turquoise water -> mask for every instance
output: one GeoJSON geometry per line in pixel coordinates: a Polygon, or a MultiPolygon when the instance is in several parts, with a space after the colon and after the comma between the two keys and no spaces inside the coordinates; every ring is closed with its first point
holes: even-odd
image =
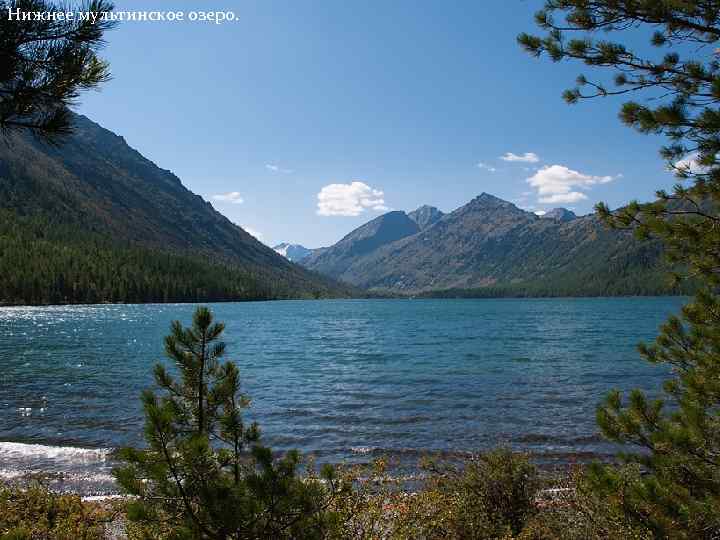
{"type": "MultiPolygon", "coordinates": [[[[228,356],[239,364],[246,392],[253,400],[250,416],[260,422],[266,443],[279,450],[297,448],[316,455],[319,461],[364,461],[385,453],[410,463],[427,450],[456,455],[502,444],[528,450],[549,461],[611,453],[613,449],[596,436],[594,407],[609,389],[640,387],[656,393],[667,370],[644,363],[635,351],[636,342],[654,338],[659,324],[686,301],[681,298],[603,298],[595,299],[404,300],[301,301],[211,304],[217,318],[227,323],[228,356]]],[[[162,339],[173,319],[189,322],[194,305],[105,305],[89,306],[0,308],[0,457],[0,475],[12,476],[23,470],[50,470],[89,476],[107,472],[108,462],[104,449],[141,442],[140,391],[152,384],[151,367],[162,358],[162,339]]]]}

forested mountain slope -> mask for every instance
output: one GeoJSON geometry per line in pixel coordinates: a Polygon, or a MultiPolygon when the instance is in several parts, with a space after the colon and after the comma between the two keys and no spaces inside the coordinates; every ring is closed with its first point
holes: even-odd
{"type": "Polygon", "coordinates": [[[348,289],[295,265],[228,220],[203,199],[186,189],[174,174],[160,168],[126,144],[125,140],[78,114],[75,133],[55,148],[26,135],[14,135],[0,145],[0,275],[0,303],[46,303],[124,301],[192,301],[311,297],[346,294],[348,289]]]}

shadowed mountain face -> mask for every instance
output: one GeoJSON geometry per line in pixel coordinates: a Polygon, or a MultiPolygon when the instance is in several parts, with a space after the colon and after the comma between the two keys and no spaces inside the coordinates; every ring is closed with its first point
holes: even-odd
{"type": "Polygon", "coordinates": [[[417,224],[422,231],[441,219],[444,215],[444,213],[435,207],[424,205],[406,215],[417,224]]]}
{"type": "Polygon", "coordinates": [[[308,268],[315,269],[327,275],[340,276],[350,267],[354,264],[383,246],[390,244],[398,240],[415,234],[420,231],[419,226],[402,211],[392,211],[376,218],[353,231],[331,247],[318,249],[309,257],[303,260],[302,264],[308,268]]]}
{"type": "MultiPolygon", "coordinates": [[[[27,135],[14,135],[7,143],[0,143],[0,211],[5,211],[9,219],[42,221],[42,227],[68,227],[79,235],[91,234],[120,247],[151,249],[195,258],[199,263],[224,265],[253,275],[255,286],[267,291],[280,282],[286,294],[331,290],[336,285],[295,265],[260,242],[215,210],[211,204],[187,189],[172,172],[160,168],[128,145],[125,140],[79,114],[75,119],[76,132],[57,147],[48,146],[27,135]]],[[[53,242],[74,242],[76,234],[68,233],[66,238],[53,238],[53,242]]]]}
{"type": "Polygon", "coordinates": [[[74,221],[95,229],[150,246],[205,252],[206,256],[244,263],[273,264],[289,268],[289,263],[213,209],[212,205],[188,190],[172,172],[160,168],[127,145],[124,139],[82,116],[76,116],[76,133],[57,148],[49,147],[28,137],[15,138],[8,148],[0,144],[0,158],[8,175],[3,174],[1,190],[3,207],[12,208],[21,213],[30,213],[41,210],[52,212],[62,221],[74,221]]]}
{"type": "Polygon", "coordinates": [[[374,249],[353,252],[340,246],[374,221],[365,225],[325,251],[333,257],[312,257],[303,262],[310,268],[364,288],[417,294],[428,291],[450,289],[508,288],[543,294],[631,294],[633,287],[642,286],[643,280],[660,283],[662,271],[658,269],[659,248],[656,243],[638,243],[629,232],[609,230],[595,215],[572,219],[543,219],[508,202],[487,194],[482,194],[464,206],[444,216],[432,225],[413,234],[409,227],[406,234],[397,240],[373,243],[374,249]]]}

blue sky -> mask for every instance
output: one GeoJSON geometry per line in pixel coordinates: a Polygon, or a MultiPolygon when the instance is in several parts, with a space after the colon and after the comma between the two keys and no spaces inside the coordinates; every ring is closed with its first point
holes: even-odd
{"type": "Polygon", "coordinates": [[[535,29],[531,18],[541,2],[514,0],[505,2],[371,1],[135,2],[117,0],[117,10],[233,10],[239,20],[221,25],[207,23],[127,22],[109,34],[104,56],[110,61],[114,78],[99,91],[83,95],[78,111],[126,138],[129,144],[162,167],[174,171],[188,188],[212,201],[214,207],[270,245],[285,241],[316,247],[332,244],[356,227],[389,209],[410,210],[427,203],[449,212],[485,191],[534,211],[563,206],[585,214],[601,199],[614,207],[634,198],[649,200],[656,189],[674,184],[657,154],[661,139],[640,135],[618,122],[619,99],[604,99],[569,107],[559,97],[580,72],[589,73],[578,64],[557,64],[529,57],[514,41],[518,33],[535,29]]]}

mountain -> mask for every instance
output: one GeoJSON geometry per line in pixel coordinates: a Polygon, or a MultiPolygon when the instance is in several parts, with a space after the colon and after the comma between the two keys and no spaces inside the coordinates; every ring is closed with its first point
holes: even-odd
{"type": "Polygon", "coordinates": [[[383,246],[391,244],[396,241],[415,234],[421,230],[418,224],[401,211],[391,211],[374,219],[351,232],[334,245],[330,247],[317,250],[310,256],[300,261],[304,266],[330,276],[342,277],[346,271],[356,263],[383,246]]]}
{"type": "Polygon", "coordinates": [[[483,193],[465,205],[446,215],[427,228],[413,234],[410,228],[398,239],[374,245],[362,253],[350,253],[343,247],[350,238],[376,221],[367,224],[326,250],[332,257],[312,257],[303,261],[309,268],[360,287],[372,290],[416,294],[444,292],[449,296],[657,294],[670,290],[665,281],[665,272],[659,263],[660,247],[657,242],[640,242],[628,231],[610,230],[594,215],[569,220],[544,219],[491,195],[483,193]]]}
{"type": "Polygon", "coordinates": [[[302,260],[309,256],[313,253],[313,250],[304,247],[304,246],[297,244],[282,243],[272,247],[276,252],[293,262],[297,262],[302,260]]]}
{"type": "Polygon", "coordinates": [[[425,229],[441,219],[444,215],[444,213],[435,207],[427,205],[423,205],[417,209],[407,214],[410,219],[416,223],[421,230],[425,229]]]}
{"type": "Polygon", "coordinates": [[[177,175],[160,168],[128,145],[124,139],[82,116],[74,116],[75,132],[58,147],[46,145],[27,134],[14,134],[0,144],[0,275],[0,303],[45,303],[131,301],[195,301],[299,297],[343,294],[346,288],[291,263],[215,210],[212,205],[183,186],[177,175]]]}
{"type": "Polygon", "coordinates": [[[553,219],[558,221],[565,222],[573,220],[577,218],[576,214],[568,209],[562,208],[555,208],[540,216],[540,217],[544,219],[553,219]]]}

